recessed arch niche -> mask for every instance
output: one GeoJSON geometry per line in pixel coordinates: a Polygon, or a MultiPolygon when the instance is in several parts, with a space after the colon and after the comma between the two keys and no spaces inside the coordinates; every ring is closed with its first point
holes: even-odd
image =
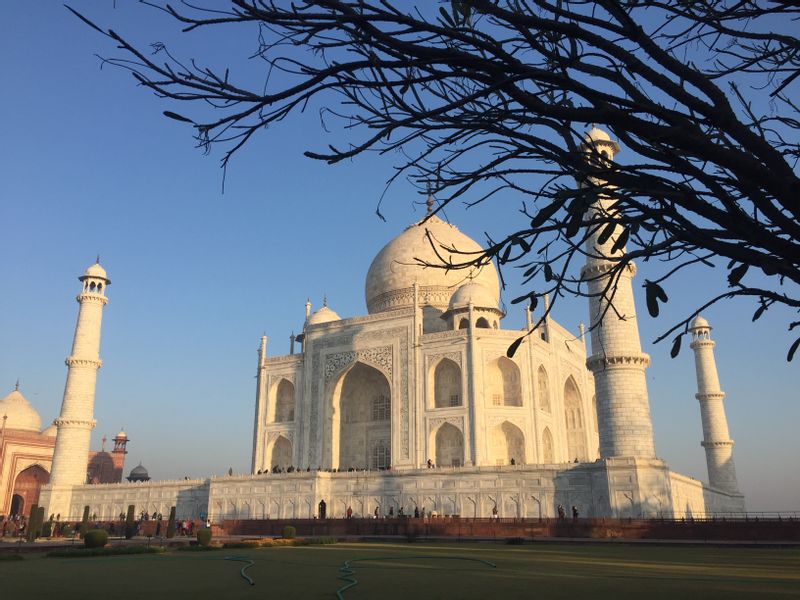
{"type": "Polygon", "coordinates": [[[585,421],[582,406],[582,400],[580,392],[577,385],[571,375],[565,383],[564,390],[564,401],[565,419],[567,438],[568,456],[569,460],[574,460],[583,461],[587,460],[585,421]]]}
{"type": "Polygon", "coordinates": [[[331,429],[332,436],[331,453],[332,467],[340,469],[388,468],[391,464],[391,388],[388,380],[382,372],[371,366],[361,362],[357,362],[345,372],[334,389],[331,429]]]}
{"type": "Polygon", "coordinates": [[[519,367],[511,360],[502,356],[489,363],[486,370],[488,389],[488,406],[522,406],[521,380],[519,367]]]}
{"type": "Polygon", "coordinates": [[[460,367],[452,360],[445,358],[437,363],[433,371],[434,389],[434,408],[458,407],[463,404],[462,397],[462,377],[460,367]]]}

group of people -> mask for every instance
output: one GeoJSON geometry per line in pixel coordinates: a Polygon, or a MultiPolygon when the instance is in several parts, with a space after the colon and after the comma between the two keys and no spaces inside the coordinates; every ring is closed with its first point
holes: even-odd
{"type": "MultiPolygon", "coordinates": [[[[558,519],[562,521],[566,519],[566,512],[564,506],[560,503],[557,508],[558,519]]],[[[573,520],[577,520],[579,517],[579,511],[577,506],[573,505],[571,509],[572,515],[573,520]]]]}
{"type": "MultiPolygon", "coordinates": [[[[391,519],[392,518],[406,518],[410,515],[406,515],[404,507],[399,507],[396,516],[394,506],[390,506],[387,513],[384,515],[381,514],[380,506],[375,506],[373,513],[373,518],[378,519],[382,517],[391,519]]],[[[431,517],[432,513],[428,510],[427,514],[424,505],[421,509],[415,505],[413,513],[413,518],[420,518],[431,517]]],[[[351,505],[346,508],[346,518],[350,519],[354,518],[354,513],[351,505]]]]}
{"type": "MultiPolygon", "coordinates": [[[[258,475],[266,474],[301,473],[305,472],[307,473],[312,471],[311,467],[307,467],[304,471],[302,468],[291,465],[287,467],[281,467],[275,464],[270,470],[262,470],[260,468],[257,472],[258,475]]],[[[321,472],[333,473],[348,472],[365,472],[370,470],[364,467],[352,467],[352,466],[347,469],[332,468],[324,469],[317,467],[314,471],[321,472]]],[[[385,466],[372,470],[386,471],[391,470],[391,466],[385,466]]]]}

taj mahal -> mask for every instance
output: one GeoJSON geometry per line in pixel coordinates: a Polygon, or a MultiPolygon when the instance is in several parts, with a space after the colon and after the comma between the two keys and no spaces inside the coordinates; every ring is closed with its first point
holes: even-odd
{"type": "MultiPolygon", "coordinates": [[[[113,518],[133,503],[139,511],[167,513],[176,505],[179,518],[241,519],[314,518],[321,499],[327,504],[327,517],[341,518],[349,508],[357,517],[424,507],[442,516],[526,518],[554,517],[558,506],[575,506],[587,517],[668,517],[699,516],[744,511],[744,496],[739,492],[709,323],[699,316],[690,324],[709,482],[674,473],[656,453],[645,374],[651,359],[641,348],[632,285],[637,270],[632,264],[618,282],[613,303],[618,319],[610,310],[601,324],[605,301],[590,293],[588,331],[570,332],[548,316],[534,331],[532,315],[527,311],[527,330],[504,329],[499,277],[491,261],[471,269],[434,268],[482,251],[479,244],[430,211],[386,244],[373,259],[365,281],[366,315],[342,318],[326,302],[316,310],[307,302],[305,323],[286,356],[270,356],[265,335],[258,349],[251,474],[207,479],[86,484],[86,468],[93,417],[95,379],[100,365],[100,324],[110,282],[104,268],[95,263],[82,275],[78,301],[80,308],[60,416],[54,422],[57,432],[49,483],[42,487],[39,502],[47,513],[77,518],[86,505],[101,518],[113,518]],[[506,353],[512,342],[531,329],[512,357],[506,353]]],[[[590,289],[600,289],[612,257],[613,238],[602,243],[592,235],[581,274],[590,289]]],[[[585,148],[613,157],[620,147],[604,132],[594,127],[584,138],[585,148]]],[[[589,210],[608,211],[610,202],[601,198],[589,210]]]]}

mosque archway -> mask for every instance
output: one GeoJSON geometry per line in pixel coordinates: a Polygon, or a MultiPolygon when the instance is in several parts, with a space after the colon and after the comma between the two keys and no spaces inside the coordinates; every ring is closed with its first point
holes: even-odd
{"type": "Polygon", "coordinates": [[[21,501],[21,506],[19,514],[24,515],[24,511],[38,503],[41,487],[49,482],[50,474],[41,465],[35,464],[21,471],[15,478],[12,495],[20,497],[21,501]]]}
{"type": "Polygon", "coordinates": [[[484,317],[480,317],[476,322],[476,328],[485,328],[489,329],[490,327],[489,321],[484,317]]]}
{"type": "Polygon", "coordinates": [[[516,464],[524,464],[525,460],[525,442],[523,432],[516,426],[508,421],[504,421],[493,429],[491,439],[491,450],[492,462],[497,465],[506,465],[511,464],[512,460],[516,464]]]}
{"type": "Polygon", "coordinates": [[[461,369],[454,361],[444,358],[436,366],[434,372],[434,404],[435,408],[456,407],[462,405],[461,380],[461,369]]]}
{"type": "Polygon", "coordinates": [[[574,379],[570,376],[565,383],[564,392],[565,421],[566,425],[568,456],[569,460],[573,460],[584,461],[588,459],[586,447],[586,441],[585,420],[582,407],[582,401],[580,393],[574,379]]]}
{"type": "Polygon", "coordinates": [[[275,399],[274,422],[289,422],[294,421],[295,405],[295,389],[293,384],[286,379],[281,379],[276,388],[275,399]]]}
{"type": "Polygon", "coordinates": [[[449,423],[444,423],[436,431],[434,444],[435,446],[435,464],[440,467],[458,467],[463,465],[464,459],[464,444],[463,433],[456,427],[449,423]]]}
{"type": "Polygon", "coordinates": [[[549,384],[548,376],[546,371],[544,365],[540,365],[537,371],[537,386],[539,407],[545,412],[550,413],[551,411],[549,384]]]}
{"type": "Polygon", "coordinates": [[[378,369],[357,361],[345,374],[338,392],[338,398],[334,397],[334,421],[333,436],[338,439],[338,453],[335,445],[333,454],[334,468],[344,469],[385,468],[391,466],[391,394],[390,385],[385,375],[378,369]]]}
{"type": "Polygon", "coordinates": [[[271,455],[270,466],[273,470],[276,467],[280,469],[285,469],[292,465],[293,460],[292,451],[292,443],[284,436],[279,436],[273,444],[271,455]]]}
{"type": "Polygon", "coordinates": [[[512,361],[505,357],[500,357],[488,364],[487,371],[488,393],[488,405],[493,406],[522,406],[521,380],[519,367],[512,361]]]}

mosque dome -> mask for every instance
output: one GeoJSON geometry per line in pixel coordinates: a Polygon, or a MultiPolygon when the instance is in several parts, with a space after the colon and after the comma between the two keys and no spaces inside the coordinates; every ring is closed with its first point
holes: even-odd
{"type": "Polygon", "coordinates": [[[475,282],[471,282],[460,286],[452,296],[448,308],[448,312],[455,309],[468,307],[471,302],[475,308],[499,310],[497,301],[489,290],[482,284],[475,282]]]}
{"type": "Polygon", "coordinates": [[[367,275],[365,289],[366,302],[369,313],[374,313],[405,308],[413,306],[413,286],[416,281],[420,287],[421,303],[446,308],[454,291],[471,276],[473,281],[483,285],[493,300],[492,306],[497,306],[499,302],[499,279],[494,263],[489,263],[479,268],[467,269],[448,269],[424,266],[425,264],[462,263],[476,257],[484,250],[479,244],[453,226],[434,215],[411,225],[386,245],[373,260],[367,275]]]}
{"type": "Polygon", "coordinates": [[[325,305],[310,315],[307,322],[308,325],[313,325],[325,323],[340,320],[341,318],[336,312],[332,310],[326,305],[325,305]]]}
{"type": "Polygon", "coordinates": [[[127,476],[128,481],[148,481],[150,478],[147,470],[140,462],[138,466],[134,467],[130,472],[128,478],[127,476]]]}
{"type": "Polygon", "coordinates": [[[106,270],[97,262],[96,263],[87,268],[83,275],[78,279],[82,280],[88,278],[96,278],[103,279],[110,283],[110,280],[108,279],[106,270]]]}
{"type": "Polygon", "coordinates": [[[41,428],[41,419],[39,414],[18,390],[16,389],[0,401],[0,420],[4,415],[8,417],[5,424],[6,428],[39,432],[41,428]]]}
{"type": "Polygon", "coordinates": [[[691,322],[689,329],[691,330],[694,329],[706,328],[710,329],[710,325],[706,319],[699,315],[691,322]]]}

